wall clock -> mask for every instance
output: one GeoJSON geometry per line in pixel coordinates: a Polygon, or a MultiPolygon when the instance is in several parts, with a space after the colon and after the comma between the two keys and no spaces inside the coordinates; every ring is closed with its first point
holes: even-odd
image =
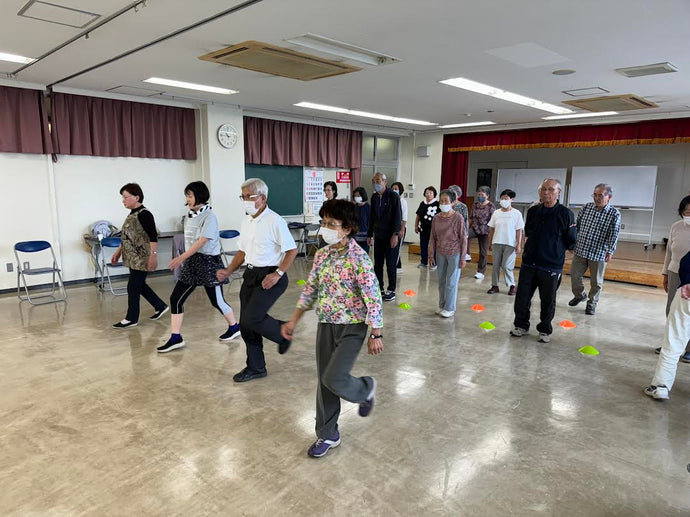
{"type": "Polygon", "coordinates": [[[217,133],[217,139],[221,146],[228,149],[232,148],[237,142],[238,136],[237,131],[233,125],[229,124],[223,124],[218,128],[217,133]]]}

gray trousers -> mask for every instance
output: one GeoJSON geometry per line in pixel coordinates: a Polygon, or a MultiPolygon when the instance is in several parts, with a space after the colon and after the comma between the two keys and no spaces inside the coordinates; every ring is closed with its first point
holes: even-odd
{"type": "Polygon", "coordinates": [[[338,419],[340,411],[340,398],[355,403],[361,403],[366,401],[373,387],[373,379],[369,377],[352,377],[350,373],[368,333],[368,325],[364,323],[352,324],[341,324],[319,323],[317,328],[316,347],[316,355],[318,378],[318,385],[316,401],[316,434],[318,438],[327,439],[335,437],[338,431],[338,419]]]}
{"type": "Polygon", "coordinates": [[[606,266],[606,261],[592,261],[575,254],[573,257],[570,270],[572,291],[575,297],[581,297],[584,291],[584,284],[583,277],[588,267],[590,271],[590,285],[588,305],[596,306],[598,302],[604,280],[604,274],[606,266]]]}
{"type": "Polygon", "coordinates": [[[506,285],[509,287],[515,285],[514,274],[513,272],[516,258],[515,247],[509,245],[499,244],[492,244],[492,260],[493,264],[492,269],[492,286],[498,286],[500,275],[500,269],[503,269],[506,285]]]}
{"type": "Polygon", "coordinates": [[[439,294],[439,308],[448,311],[454,312],[456,309],[456,304],[458,284],[461,273],[459,266],[460,254],[448,255],[437,253],[436,259],[439,294]]]}

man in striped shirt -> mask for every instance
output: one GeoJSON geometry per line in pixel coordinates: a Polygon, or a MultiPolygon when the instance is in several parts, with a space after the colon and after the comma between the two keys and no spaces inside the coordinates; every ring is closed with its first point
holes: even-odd
{"type": "Polygon", "coordinates": [[[585,313],[589,315],[594,315],[603,284],[605,268],[616,248],[620,227],[621,214],[610,202],[612,195],[611,185],[600,183],[594,189],[593,198],[594,202],[584,205],[577,216],[577,240],[571,267],[571,282],[574,298],[569,302],[569,306],[574,307],[583,301],[587,301],[585,313]],[[583,275],[589,267],[590,273],[590,287],[589,294],[584,293],[583,275]]]}

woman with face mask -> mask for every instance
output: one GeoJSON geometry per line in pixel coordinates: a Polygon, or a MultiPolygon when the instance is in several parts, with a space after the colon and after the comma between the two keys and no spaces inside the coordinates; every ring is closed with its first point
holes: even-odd
{"type": "Polygon", "coordinates": [[[457,212],[451,209],[455,199],[455,193],[450,190],[442,190],[439,199],[440,214],[433,218],[429,246],[429,261],[432,266],[438,266],[439,303],[436,313],[445,318],[451,317],[455,314],[458,284],[461,272],[461,268],[465,268],[465,261],[467,237],[464,218],[457,212]]]}
{"type": "Polygon", "coordinates": [[[513,272],[516,255],[521,253],[522,237],[524,222],[521,212],[510,206],[517,193],[507,188],[500,194],[500,209],[494,211],[488,224],[490,228],[489,237],[490,244],[489,249],[492,253],[492,286],[486,293],[493,294],[500,292],[498,286],[501,268],[503,269],[506,285],[509,289],[508,295],[513,296],[516,290],[513,272]]]}
{"type": "Polygon", "coordinates": [[[479,245],[479,258],[477,272],[473,277],[480,280],[483,279],[487,263],[488,250],[489,244],[489,228],[488,223],[496,208],[494,204],[489,199],[491,191],[490,187],[486,186],[480,186],[477,191],[477,199],[473,205],[470,220],[469,238],[477,237],[479,245]]]}
{"type": "Polygon", "coordinates": [[[376,382],[373,377],[353,377],[350,373],[362,346],[366,342],[369,355],[383,352],[382,329],[382,298],[372,261],[352,237],[357,233],[357,218],[355,205],[345,200],[332,200],[324,203],[320,211],[322,234],[328,245],[316,252],[311,271],[292,318],[281,327],[284,339],[292,340],[296,324],[305,312],[315,305],[318,324],[316,339],[316,357],[319,382],[317,392],[316,417],[316,440],[306,452],[311,458],[323,457],[330,449],[340,445],[338,421],[342,399],[359,405],[359,416],[367,417],[373,408],[376,382]]]}
{"type": "Polygon", "coordinates": [[[359,230],[355,236],[355,241],[369,254],[370,247],[367,241],[367,236],[369,225],[371,206],[367,203],[368,199],[366,191],[363,187],[359,186],[352,191],[354,195],[353,199],[357,209],[359,225],[359,230]]]}

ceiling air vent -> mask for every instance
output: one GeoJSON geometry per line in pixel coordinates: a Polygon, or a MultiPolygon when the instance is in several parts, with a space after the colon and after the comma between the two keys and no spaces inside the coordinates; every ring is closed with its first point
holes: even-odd
{"type": "Polygon", "coordinates": [[[653,64],[640,66],[621,68],[614,69],[615,71],[625,76],[630,78],[653,75],[676,72],[679,70],[675,66],[667,62],[653,64]]]}
{"type": "Polygon", "coordinates": [[[255,41],[248,41],[198,57],[199,59],[221,64],[304,81],[308,81],[358,71],[362,68],[335,61],[320,58],[273,45],[255,41]]]}
{"type": "Polygon", "coordinates": [[[600,97],[595,97],[583,99],[563,101],[562,103],[575,107],[594,112],[616,111],[617,112],[653,108],[659,107],[657,104],[642,97],[632,94],[625,95],[608,96],[600,97]]]}

